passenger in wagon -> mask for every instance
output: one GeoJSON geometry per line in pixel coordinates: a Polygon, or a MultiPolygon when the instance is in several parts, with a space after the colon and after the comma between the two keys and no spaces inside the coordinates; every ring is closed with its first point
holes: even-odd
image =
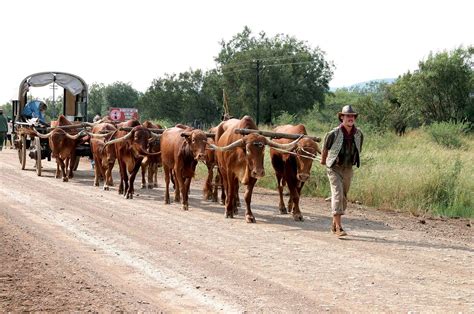
{"type": "Polygon", "coordinates": [[[45,116],[44,114],[47,108],[47,105],[42,101],[38,100],[35,100],[28,102],[25,106],[22,112],[22,116],[26,119],[37,118],[43,124],[47,124],[45,120],[45,116]]]}

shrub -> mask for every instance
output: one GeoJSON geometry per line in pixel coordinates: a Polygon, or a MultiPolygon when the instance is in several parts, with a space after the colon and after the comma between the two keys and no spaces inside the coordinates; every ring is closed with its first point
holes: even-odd
{"type": "Polygon", "coordinates": [[[448,148],[453,148],[457,149],[463,147],[463,142],[461,137],[466,127],[465,125],[461,123],[457,124],[453,122],[440,122],[438,123],[434,123],[428,127],[427,126],[427,131],[430,136],[432,140],[438,144],[448,148]]]}

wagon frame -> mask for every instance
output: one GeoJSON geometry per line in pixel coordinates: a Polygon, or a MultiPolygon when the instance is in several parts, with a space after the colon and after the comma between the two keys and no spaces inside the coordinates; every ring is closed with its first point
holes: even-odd
{"type": "MultiPolygon", "coordinates": [[[[52,129],[33,121],[28,120],[21,114],[28,101],[28,93],[31,87],[41,87],[54,83],[63,88],[63,106],[62,114],[70,121],[75,121],[78,123],[77,128],[86,127],[79,122],[87,122],[88,86],[82,78],[76,75],[64,72],[52,71],[50,72],[41,72],[32,74],[24,78],[21,82],[19,87],[18,100],[12,100],[12,122],[13,126],[12,135],[12,139],[15,148],[18,152],[18,156],[22,171],[26,168],[26,163],[27,155],[35,161],[36,172],[38,176],[41,176],[42,168],[41,164],[43,159],[51,160],[51,152],[48,139],[42,139],[34,135],[33,129],[40,133],[45,134],[52,129]]],[[[76,148],[76,159],[73,166],[75,170],[81,156],[91,156],[90,145],[82,145],[76,148]]]]}

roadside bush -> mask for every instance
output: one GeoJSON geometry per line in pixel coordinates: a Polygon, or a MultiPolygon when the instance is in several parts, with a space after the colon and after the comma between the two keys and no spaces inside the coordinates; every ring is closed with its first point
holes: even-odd
{"type": "Polygon", "coordinates": [[[438,144],[451,149],[460,149],[463,145],[462,136],[466,127],[464,124],[460,123],[457,124],[453,122],[441,122],[437,123],[434,123],[426,128],[427,133],[428,133],[433,141],[438,144]]]}

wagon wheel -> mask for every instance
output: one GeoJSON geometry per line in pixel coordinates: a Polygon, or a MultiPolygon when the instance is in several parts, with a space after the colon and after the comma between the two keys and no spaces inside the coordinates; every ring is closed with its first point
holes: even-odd
{"type": "Polygon", "coordinates": [[[41,162],[41,146],[40,139],[39,137],[35,137],[34,141],[36,149],[36,171],[38,176],[41,176],[42,167],[41,162]]]}
{"type": "Polygon", "coordinates": [[[26,165],[26,136],[24,135],[20,135],[20,146],[19,150],[18,150],[21,167],[22,170],[24,170],[26,165]]]}

